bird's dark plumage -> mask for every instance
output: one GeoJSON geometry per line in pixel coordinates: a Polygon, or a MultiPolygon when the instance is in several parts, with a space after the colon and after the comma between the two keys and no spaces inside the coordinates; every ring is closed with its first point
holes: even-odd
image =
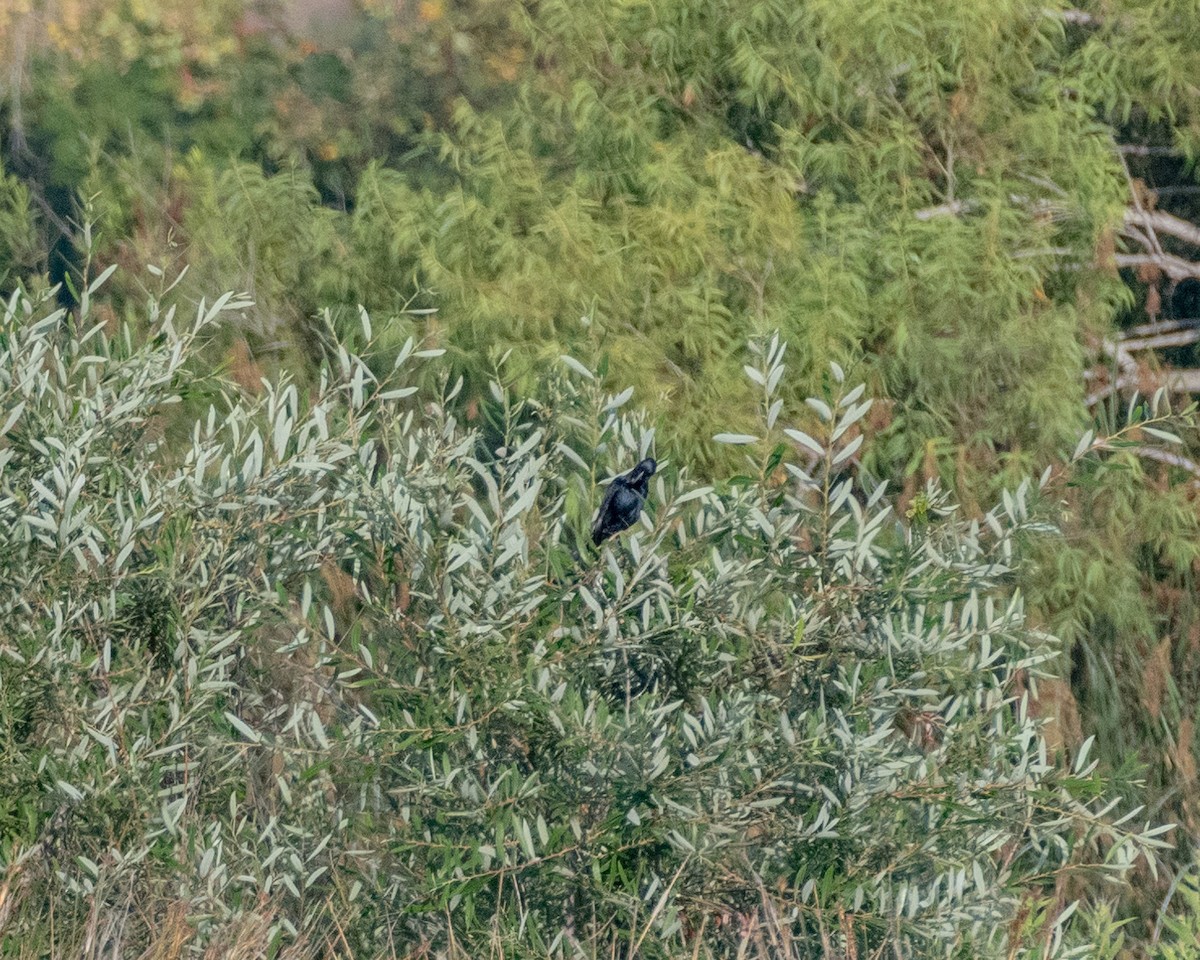
{"type": "Polygon", "coordinates": [[[592,540],[597,546],[606,538],[627,529],[636,523],[648,493],[649,480],[657,471],[657,462],[650,457],[640,462],[627,474],[616,477],[609,486],[592,529],[592,540]]]}

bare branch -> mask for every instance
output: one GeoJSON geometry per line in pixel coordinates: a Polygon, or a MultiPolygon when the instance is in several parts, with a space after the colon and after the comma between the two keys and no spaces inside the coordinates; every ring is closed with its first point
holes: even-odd
{"type": "MultiPolygon", "coordinates": [[[[1138,220],[1137,222],[1148,231],[1150,244],[1153,253],[1161,256],[1164,252],[1156,234],[1154,222],[1145,220],[1147,213],[1142,203],[1138,190],[1123,154],[1117,148],[1117,154],[1130,191],[1130,196],[1133,203],[1138,220]]],[[[1130,222],[1130,211],[1126,211],[1126,223],[1130,222]]]]}
{"type": "Polygon", "coordinates": [[[1153,251],[1154,246],[1149,237],[1138,228],[1128,224],[1126,224],[1121,232],[1127,237],[1134,240],[1142,246],[1153,251]]]}
{"type": "Polygon", "coordinates": [[[1076,249],[1065,246],[1058,246],[1016,251],[1012,256],[1015,259],[1025,259],[1039,257],[1057,257],[1072,256],[1078,253],[1076,249]]]}
{"type": "Polygon", "coordinates": [[[1200,322],[1192,319],[1180,319],[1176,320],[1164,320],[1135,326],[1127,328],[1121,333],[1123,339],[1157,335],[1172,332],[1178,330],[1200,327],[1200,322]]]}
{"type": "Polygon", "coordinates": [[[1133,389],[1153,390],[1160,386],[1177,393],[1200,394],[1200,369],[1189,368],[1160,371],[1157,375],[1152,373],[1125,375],[1119,376],[1115,382],[1107,384],[1087,396],[1085,403],[1089,408],[1106,399],[1115,392],[1133,389]]]}
{"type": "MultiPolygon", "coordinates": [[[[931,207],[920,209],[913,214],[917,220],[926,221],[945,216],[956,216],[977,211],[984,205],[978,199],[957,200],[931,207]]],[[[1060,220],[1068,206],[1062,202],[1045,199],[1034,199],[1028,196],[1019,194],[1008,194],[1008,201],[1015,206],[1026,208],[1029,213],[1043,216],[1047,215],[1060,220]]],[[[1036,183],[1035,178],[1026,178],[1036,183]]],[[[1055,190],[1059,189],[1050,185],[1055,190]]]]}
{"type": "Polygon", "coordinates": [[[1156,210],[1152,211],[1140,208],[1125,210],[1125,223],[1129,226],[1139,226],[1149,230],[1161,232],[1177,238],[1200,248],[1200,227],[1190,222],[1165,212],[1156,210]]]}
{"type": "Polygon", "coordinates": [[[1135,379],[1138,372],[1137,362],[1121,344],[1115,344],[1106,338],[1102,344],[1105,353],[1115,361],[1122,379],[1131,378],[1135,379]]]}
{"type": "Polygon", "coordinates": [[[1118,149],[1122,154],[1136,156],[1178,156],[1182,155],[1180,150],[1172,147],[1164,146],[1153,146],[1126,144],[1119,144],[1118,149]]]}
{"type": "Polygon", "coordinates": [[[1116,254],[1113,259],[1118,267],[1135,267],[1145,265],[1153,265],[1158,267],[1173,280],[1180,280],[1188,278],[1195,278],[1200,279],[1200,264],[1185,260],[1171,254],[1150,254],[1116,254]]]}
{"type": "Polygon", "coordinates": [[[1134,385],[1136,381],[1131,380],[1124,378],[1120,378],[1115,383],[1111,383],[1104,386],[1088,395],[1085,400],[1085,407],[1090,408],[1105,400],[1115,392],[1124,390],[1134,385]]]}
{"type": "Polygon", "coordinates": [[[1137,370],[1137,362],[1130,355],[1125,345],[1121,343],[1116,343],[1105,337],[1101,342],[1101,347],[1104,353],[1113,358],[1122,374],[1126,376],[1136,374],[1137,370]]]}
{"type": "Polygon", "coordinates": [[[1113,359],[1118,367],[1119,375],[1114,383],[1105,384],[1087,397],[1085,403],[1090,408],[1110,396],[1113,392],[1126,389],[1131,386],[1136,386],[1139,381],[1137,362],[1129,353],[1122,344],[1116,343],[1106,337],[1100,343],[1102,352],[1113,359]]]}
{"type": "Polygon", "coordinates": [[[1081,10],[1073,9],[1056,10],[1052,9],[1047,9],[1043,11],[1046,16],[1061,20],[1065,23],[1088,26],[1100,26],[1100,20],[1092,14],[1081,10]]]}
{"type": "Polygon", "coordinates": [[[956,216],[973,208],[975,204],[968,201],[956,200],[951,202],[932,207],[919,210],[914,214],[915,218],[921,221],[926,221],[945,216],[956,216]]]}
{"type": "Polygon", "coordinates": [[[1121,347],[1127,351],[1151,349],[1158,349],[1182,346],[1200,341],[1200,328],[1196,327],[1169,332],[1165,332],[1143,337],[1124,337],[1120,342],[1121,347]]]}
{"type": "Polygon", "coordinates": [[[1172,391],[1184,393],[1200,393],[1200,369],[1191,368],[1163,371],[1161,379],[1162,384],[1172,391]]]}
{"type": "Polygon", "coordinates": [[[1160,197],[1186,195],[1194,195],[1200,192],[1200,185],[1162,185],[1154,187],[1154,192],[1160,197]]]}
{"type": "Polygon", "coordinates": [[[1193,475],[1191,484],[1200,488],[1200,465],[1191,459],[1160,448],[1147,446],[1140,446],[1131,449],[1135,454],[1142,458],[1152,460],[1188,471],[1193,475]]]}

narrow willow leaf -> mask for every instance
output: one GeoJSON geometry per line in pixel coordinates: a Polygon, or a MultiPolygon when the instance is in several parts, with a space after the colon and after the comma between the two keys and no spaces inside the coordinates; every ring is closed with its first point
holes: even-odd
{"type": "Polygon", "coordinates": [[[555,443],[555,447],[561,455],[581,470],[586,471],[590,468],[576,451],[567,444],[560,441],[555,443]]]}
{"type": "Polygon", "coordinates": [[[863,394],[866,388],[866,383],[861,383],[838,401],[838,407],[843,409],[848,408],[854,404],[863,394]]]}
{"type": "Polygon", "coordinates": [[[229,711],[223,711],[224,716],[232,726],[248,740],[254,743],[260,743],[262,739],[261,734],[254,730],[237,716],[229,711]]]}
{"type": "Polygon", "coordinates": [[[1182,439],[1174,433],[1157,428],[1142,425],[1141,429],[1149,435],[1155,438],[1174,445],[1182,445],[1182,439]]]}
{"type": "Polygon", "coordinates": [[[791,428],[784,428],[785,435],[799,443],[814,454],[820,457],[824,457],[826,452],[824,448],[820,443],[810,436],[802,431],[791,428]]]}
{"type": "Polygon", "coordinates": [[[7,416],[3,425],[0,429],[0,436],[7,434],[23,414],[26,408],[26,400],[21,400],[16,403],[7,416]]]}
{"type": "Polygon", "coordinates": [[[817,398],[810,397],[806,400],[806,404],[816,411],[823,421],[827,423],[833,421],[833,412],[827,403],[817,398]]]}
{"type": "Polygon", "coordinates": [[[862,447],[864,440],[864,434],[859,434],[832,458],[832,465],[837,466],[849,459],[862,447]]]}
{"type": "Polygon", "coordinates": [[[92,295],[107,281],[118,268],[118,264],[114,263],[106,268],[88,285],[87,292],[92,295]]]}
{"type": "Polygon", "coordinates": [[[60,779],[56,783],[57,788],[71,800],[78,802],[84,800],[84,794],[74,786],[60,779]]]}
{"type": "Polygon", "coordinates": [[[872,405],[872,401],[868,399],[861,404],[849,410],[839,419],[836,427],[831,436],[832,441],[838,440],[850,427],[856,423],[868,412],[872,405]]]}
{"type": "Polygon", "coordinates": [[[1164,398],[1166,397],[1166,387],[1159,387],[1155,392],[1152,398],[1150,408],[1151,416],[1157,417],[1162,406],[1164,398]]]}
{"type": "Polygon", "coordinates": [[[713,492],[714,487],[708,486],[699,487],[687,492],[680,496],[674,501],[676,505],[681,505],[704,496],[713,492]]]}
{"type": "Polygon", "coordinates": [[[571,356],[564,354],[559,357],[559,360],[571,370],[588,380],[594,380],[595,376],[590,369],[581,362],[571,356]]]}
{"type": "Polygon", "coordinates": [[[605,409],[610,411],[618,409],[626,404],[632,397],[635,389],[632,386],[627,388],[613,398],[605,405],[605,409]]]}
{"type": "Polygon", "coordinates": [[[317,711],[314,709],[309,711],[309,721],[310,729],[314,737],[322,748],[326,749],[330,749],[330,742],[326,733],[325,727],[317,711]]]}
{"type": "Polygon", "coordinates": [[[774,393],[782,376],[786,369],[785,365],[779,364],[772,369],[766,384],[766,390],[769,395],[774,393]]]}
{"type": "Polygon", "coordinates": [[[734,433],[720,433],[713,436],[713,440],[718,443],[736,445],[743,445],[752,444],[758,442],[759,438],[751,435],[734,433]]]}

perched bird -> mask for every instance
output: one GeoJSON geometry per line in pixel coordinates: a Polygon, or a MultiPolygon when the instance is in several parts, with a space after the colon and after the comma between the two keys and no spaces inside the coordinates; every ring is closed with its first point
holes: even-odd
{"type": "Polygon", "coordinates": [[[648,493],[649,478],[657,471],[657,462],[650,457],[640,462],[628,473],[615,478],[609,486],[592,529],[592,540],[597,546],[606,538],[629,528],[637,521],[648,493]]]}

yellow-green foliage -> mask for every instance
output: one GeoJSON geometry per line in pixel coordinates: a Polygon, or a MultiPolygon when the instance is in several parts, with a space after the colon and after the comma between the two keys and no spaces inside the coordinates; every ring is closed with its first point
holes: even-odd
{"type": "MultiPolygon", "coordinates": [[[[402,344],[384,378],[339,342],[311,392],[280,376],[253,399],[206,373],[201,348],[208,331],[247,306],[227,294],[192,313],[147,300],[144,336],[96,323],[87,300],[74,324],[47,303],[15,295],[0,312],[0,720],[0,957],[180,955],[400,958],[631,956],[831,960],[848,956],[944,957],[958,960],[1054,960],[1090,926],[1073,918],[1076,881],[1123,878],[1154,855],[1164,829],[1107,803],[1111,786],[1082,753],[1071,770],[1048,763],[1047,728],[1016,690],[1038,675],[1057,642],[1031,624],[1012,576],[1030,539],[1049,535],[1037,484],[1022,482],[977,524],[931,483],[910,527],[896,515],[884,489],[856,481],[850,463],[871,399],[833,364],[804,445],[814,465],[780,454],[794,486],[751,481],[723,493],[668,465],[644,416],[575,362],[544,370],[543,402],[527,402],[495,381],[496,436],[466,426],[447,405],[458,387],[421,391],[409,374],[441,352],[402,344]],[[585,537],[598,481],[650,453],[663,457],[639,525],[595,551],[585,537]],[[163,426],[199,388],[214,399],[172,444],[160,443],[163,426]]],[[[789,371],[777,336],[753,352],[765,441],[801,436],[771,411],[789,371]]],[[[373,322],[363,315],[360,336],[373,351],[373,322]]]]}
{"type": "MultiPolygon", "coordinates": [[[[333,330],[353,343],[364,304],[393,355],[409,335],[436,338],[465,382],[452,405],[460,416],[492,430],[498,415],[488,384],[500,362],[514,389],[542,398],[550,364],[567,352],[661,419],[660,444],[678,461],[719,480],[742,468],[741,458],[711,440],[716,428],[753,433],[759,393],[742,375],[748,337],[780,328],[791,345],[789,378],[777,395],[789,417],[812,424],[802,399],[826,387],[830,360],[844,363],[881,398],[863,429],[862,470],[914,494],[930,477],[956,489],[965,513],[978,516],[1000,488],[1053,463],[1090,424],[1083,373],[1130,295],[1111,265],[1129,184],[1114,145],[1124,137],[1199,154],[1194,89],[1200,55],[1193,4],[1179,0],[1085,2],[1069,9],[1036,0],[628,0],[543,0],[529,9],[495,0],[397,4],[363,0],[363,15],[315,46],[235,37],[225,0],[200,0],[187,44],[166,29],[183,8],[173,1],[156,22],[150,5],[126,1],[96,27],[108,57],[35,43],[3,115],[35,159],[3,140],[22,179],[0,184],[0,286],[37,285],[58,220],[95,220],[90,275],[116,261],[125,267],[97,303],[140,326],[148,293],[169,295],[182,309],[217,289],[245,289],[256,301],[229,315],[204,349],[252,393],[262,374],[283,368],[312,390],[333,330]]],[[[1146,799],[1191,828],[1200,823],[1194,788],[1200,693],[1193,594],[1199,529],[1188,471],[1147,463],[1134,446],[1071,478],[1063,540],[1040,548],[1038,569],[1021,574],[1039,618],[1072,643],[1060,667],[1104,761],[1151,784],[1146,799]]],[[[768,445],[754,450],[761,473],[782,480],[768,445]]],[[[1190,434],[1180,452],[1200,461],[1190,434]]]]}
{"type": "Polygon", "coordinates": [[[14,176],[7,175],[0,166],[0,292],[7,292],[22,278],[39,271],[44,261],[43,255],[39,247],[37,225],[28,188],[14,176]]]}

